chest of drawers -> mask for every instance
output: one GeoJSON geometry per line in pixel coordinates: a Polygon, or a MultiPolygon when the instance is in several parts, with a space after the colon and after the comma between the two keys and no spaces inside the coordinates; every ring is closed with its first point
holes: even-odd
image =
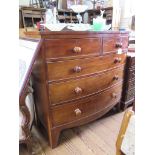
{"type": "Polygon", "coordinates": [[[126,61],[126,55],[128,44],[128,32],[119,33],[121,32],[72,32],[42,32],[41,36],[43,43],[33,68],[34,93],[37,112],[38,119],[44,127],[48,135],[49,142],[52,148],[57,146],[60,133],[63,129],[74,127],[90,122],[102,116],[116,105],[120,103],[124,73],[124,65],[126,61]]]}

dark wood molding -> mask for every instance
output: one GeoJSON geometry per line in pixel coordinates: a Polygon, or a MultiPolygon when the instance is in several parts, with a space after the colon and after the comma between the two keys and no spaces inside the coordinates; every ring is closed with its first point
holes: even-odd
{"type": "MultiPolygon", "coordinates": [[[[26,90],[29,80],[30,76],[32,72],[33,65],[35,61],[39,51],[42,45],[42,42],[44,41],[41,40],[40,39],[36,50],[35,51],[34,55],[31,61],[31,63],[29,67],[28,71],[26,75],[25,80],[23,83],[21,90],[19,94],[19,99],[22,95],[22,93],[23,95],[26,90]]],[[[25,39],[31,41],[31,39],[29,40],[30,39],[25,39]]]]}
{"type": "Polygon", "coordinates": [[[27,95],[30,93],[32,93],[29,87],[30,86],[27,86],[24,92],[20,98],[19,99],[19,109],[22,113],[24,118],[24,123],[22,127],[22,130],[25,136],[24,136],[25,138],[24,139],[19,141],[21,143],[25,143],[27,146],[29,154],[30,153],[32,152],[31,143],[32,145],[31,140],[32,142],[31,138],[30,125],[30,118],[31,120],[30,116],[30,112],[25,102],[26,100],[27,95]]]}
{"type": "MultiPolygon", "coordinates": [[[[33,93],[31,92],[31,88],[29,86],[29,81],[31,76],[33,65],[35,61],[39,51],[42,45],[42,40],[40,40],[36,50],[35,51],[28,70],[24,81],[22,85],[21,91],[19,93],[19,109],[22,113],[25,121],[23,126],[22,127],[23,132],[25,136],[25,139],[19,141],[20,145],[21,143],[25,143],[27,145],[28,151],[31,155],[32,151],[32,141],[30,129],[31,128],[30,119],[31,119],[30,112],[25,102],[26,102],[26,98],[29,93],[33,93]]],[[[36,40],[26,39],[23,40],[33,41],[36,42],[36,40]]]]}

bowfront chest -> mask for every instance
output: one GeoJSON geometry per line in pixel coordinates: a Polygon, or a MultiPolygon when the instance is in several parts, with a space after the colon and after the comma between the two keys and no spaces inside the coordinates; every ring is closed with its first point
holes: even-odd
{"type": "Polygon", "coordinates": [[[63,129],[69,128],[87,123],[96,119],[102,116],[116,105],[120,103],[124,73],[124,67],[126,60],[126,56],[128,44],[128,33],[126,32],[121,33],[110,31],[108,32],[42,32],[41,37],[43,42],[41,47],[33,69],[34,89],[35,100],[38,118],[48,135],[50,145],[53,148],[57,146],[60,133],[63,129]]]}

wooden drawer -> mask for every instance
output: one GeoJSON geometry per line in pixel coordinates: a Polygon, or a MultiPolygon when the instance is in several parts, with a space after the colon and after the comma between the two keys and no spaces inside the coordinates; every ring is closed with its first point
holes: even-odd
{"type": "Polygon", "coordinates": [[[116,54],[109,55],[97,57],[91,58],[79,59],[64,61],[51,62],[47,62],[48,80],[51,81],[55,81],[65,79],[73,78],[86,75],[95,73],[107,70],[108,69],[115,67],[117,67],[125,63],[126,58],[126,54],[125,53],[120,55],[116,54]]]}
{"type": "Polygon", "coordinates": [[[128,47],[128,36],[123,36],[125,37],[107,37],[103,38],[103,53],[116,52],[117,52],[117,51],[120,47],[123,51],[123,49],[127,49],[128,47]]]}
{"type": "Polygon", "coordinates": [[[70,56],[77,57],[84,55],[99,55],[101,53],[102,47],[102,42],[101,38],[87,38],[85,39],[46,39],[45,42],[46,58],[61,58],[70,56]]]}
{"type": "Polygon", "coordinates": [[[122,68],[118,68],[111,71],[104,72],[104,74],[100,74],[93,76],[88,77],[74,80],[72,80],[65,82],[53,83],[49,85],[49,87],[50,103],[53,105],[58,104],[72,100],[74,100],[91,94],[96,93],[109,87],[123,80],[123,71],[124,67],[120,67],[122,68]]]}
{"type": "Polygon", "coordinates": [[[122,88],[122,83],[119,84],[103,92],[96,95],[94,95],[88,98],[82,99],[81,100],[70,103],[57,106],[55,106],[52,108],[51,117],[53,121],[53,124],[51,125],[55,126],[67,123],[72,122],[95,113],[98,112],[111,105],[115,105],[116,103],[120,101],[121,94],[122,88]]]}

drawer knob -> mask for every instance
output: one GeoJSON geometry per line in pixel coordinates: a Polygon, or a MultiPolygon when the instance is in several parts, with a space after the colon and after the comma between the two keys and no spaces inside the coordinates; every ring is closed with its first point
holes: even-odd
{"type": "Polygon", "coordinates": [[[80,53],[81,51],[81,47],[74,47],[73,51],[76,53],[80,53]]]}
{"type": "Polygon", "coordinates": [[[81,72],[82,68],[79,66],[75,66],[74,69],[75,72],[77,73],[81,72]]]}
{"type": "Polygon", "coordinates": [[[116,74],[113,78],[114,80],[118,80],[119,78],[118,74],[117,76],[116,74]]]}
{"type": "Polygon", "coordinates": [[[82,112],[81,111],[80,109],[75,109],[75,111],[74,111],[76,115],[76,116],[80,116],[82,112]]]}
{"type": "Polygon", "coordinates": [[[76,87],[75,89],[75,93],[78,94],[82,92],[82,89],[80,87],[76,87]]]}
{"type": "Polygon", "coordinates": [[[119,48],[123,47],[122,46],[122,43],[120,42],[116,42],[116,46],[114,47],[119,48]]]}
{"type": "Polygon", "coordinates": [[[115,58],[114,62],[116,63],[120,63],[122,59],[117,57],[118,58],[115,58]]]}
{"type": "Polygon", "coordinates": [[[117,98],[117,94],[116,93],[112,93],[112,98],[117,98]]]}

